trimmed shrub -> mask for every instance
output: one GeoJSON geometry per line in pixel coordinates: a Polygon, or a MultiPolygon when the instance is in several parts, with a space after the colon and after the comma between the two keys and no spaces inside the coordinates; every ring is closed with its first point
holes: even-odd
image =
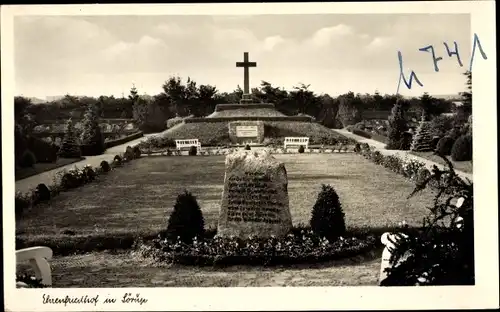
{"type": "Polygon", "coordinates": [[[137,159],[141,157],[141,152],[140,148],[136,145],[132,148],[133,155],[134,153],[134,158],[137,159]]]}
{"type": "Polygon", "coordinates": [[[37,162],[34,153],[29,150],[26,150],[23,154],[20,161],[19,165],[23,168],[32,168],[36,163],[37,162]]]}
{"type": "Polygon", "coordinates": [[[356,143],[354,148],[354,152],[357,153],[359,153],[361,151],[361,147],[359,143],[356,143]]]}
{"type": "Polygon", "coordinates": [[[472,142],[472,136],[470,135],[461,135],[455,142],[452,147],[451,152],[451,157],[453,161],[468,161],[472,160],[473,153],[472,142]]]}
{"type": "Polygon", "coordinates": [[[128,146],[127,145],[126,150],[124,154],[124,158],[128,160],[133,160],[135,157],[135,153],[133,151],[132,147],[128,146]]]}
{"type": "Polygon", "coordinates": [[[50,191],[46,185],[42,183],[40,184],[38,184],[35,190],[35,195],[38,201],[46,201],[50,200],[51,195],[50,191]]]}
{"type": "Polygon", "coordinates": [[[441,138],[438,142],[435,150],[437,154],[445,156],[449,156],[451,153],[451,151],[455,141],[452,137],[448,136],[444,136],[446,137],[441,138]]]}
{"type": "Polygon", "coordinates": [[[194,237],[201,237],[204,233],[204,220],[202,212],[195,197],[189,192],[186,189],[184,192],[178,195],[173,211],[168,220],[168,224],[166,233],[169,238],[177,238],[182,241],[188,243],[192,242],[194,237]]]}
{"type": "Polygon", "coordinates": [[[339,198],[332,186],[323,184],[322,189],[319,194],[316,202],[312,210],[312,216],[310,222],[311,229],[320,237],[326,237],[329,241],[334,241],[345,233],[346,229],[344,215],[339,198]]]}
{"type": "Polygon", "coordinates": [[[191,146],[189,149],[189,156],[196,156],[197,154],[197,147],[195,146],[191,146]]]}
{"type": "Polygon", "coordinates": [[[303,145],[300,145],[298,151],[298,153],[304,153],[305,150],[303,145]]]}
{"type": "Polygon", "coordinates": [[[81,150],[78,141],[77,137],[76,130],[71,119],[69,119],[66,124],[65,134],[61,144],[61,146],[58,152],[58,156],[65,158],[81,158],[81,150]]]}
{"type": "Polygon", "coordinates": [[[88,183],[94,181],[97,175],[93,168],[90,166],[85,166],[82,171],[85,183],[88,183]]]}
{"type": "Polygon", "coordinates": [[[112,169],[111,168],[108,162],[104,160],[100,163],[100,166],[103,172],[108,172],[112,169]]]}

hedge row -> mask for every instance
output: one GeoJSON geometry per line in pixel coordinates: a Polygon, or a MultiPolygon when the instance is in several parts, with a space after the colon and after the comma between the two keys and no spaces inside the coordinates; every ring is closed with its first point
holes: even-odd
{"type": "Polygon", "coordinates": [[[115,168],[120,167],[126,162],[140,157],[140,150],[137,148],[131,148],[129,145],[124,153],[115,156],[111,164],[103,160],[99,167],[93,168],[89,164],[81,168],[75,167],[69,170],[62,170],[56,173],[53,184],[48,186],[42,183],[30,191],[24,193],[20,192],[16,192],[15,199],[15,215],[18,220],[24,213],[40,204],[48,201],[61,192],[70,190],[92,182],[99,176],[108,172],[115,168]]]}
{"type": "Polygon", "coordinates": [[[105,142],[105,148],[109,148],[120,145],[139,138],[142,137],[143,137],[143,132],[141,131],[134,133],[125,137],[120,138],[115,140],[112,140],[105,142]]]}
{"type": "Polygon", "coordinates": [[[274,104],[266,103],[253,103],[249,104],[220,104],[216,105],[215,110],[215,112],[225,111],[225,110],[246,109],[259,109],[264,108],[275,109],[275,108],[274,104]]]}
{"type": "Polygon", "coordinates": [[[312,122],[312,118],[307,116],[272,116],[268,117],[254,116],[233,116],[235,117],[207,118],[191,118],[183,120],[186,123],[200,123],[225,122],[246,120],[255,121],[284,121],[307,122],[312,122]]]}
{"type": "MultiPolygon", "coordinates": [[[[429,178],[432,174],[430,170],[426,168],[425,163],[419,161],[414,159],[402,158],[398,155],[383,155],[380,151],[372,150],[368,144],[364,143],[365,144],[357,144],[355,148],[355,152],[369,160],[394,172],[402,175],[414,183],[419,184],[429,178]]],[[[432,188],[438,189],[440,186],[444,185],[449,177],[446,174],[441,176],[439,180],[432,181],[428,184],[432,188]]]]}

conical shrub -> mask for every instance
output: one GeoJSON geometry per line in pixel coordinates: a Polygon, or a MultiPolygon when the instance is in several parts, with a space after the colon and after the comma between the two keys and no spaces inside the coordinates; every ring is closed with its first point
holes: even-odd
{"type": "Polygon", "coordinates": [[[58,152],[58,156],[65,158],[81,158],[81,150],[78,142],[76,130],[73,123],[71,119],[69,119],[66,124],[65,134],[61,144],[61,146],[58,152]]]}
{"type": "Polygon", "coordinates": [[[185,243],[191,243],[194,237],[201,237],[204,232],[204,220],[202,212],[195,197],[187,190],[177,196],[173,211],[168,220],[167,232],[167,236],[174,239],[178,238],[185,243]]]}
{"type": "Polygon", "coordinates": [[[344,234],[346,230],[345,221],[345,215],[342,209],[338,194],[335,191],[332,186],[323,184],[315,204],[312,210],[312,214],[310,222],[311,229],[320,237],[326,237],[328,240],[333,241],[344,234]]]}
{"type": "Polygon", "coordinates": [[[84,117],[82,124],[82,128],[81,141],[84,150],[83,154],[86,156],[99,155],[103,153],[105,149],[104,142],[104,136],[101,130],[99,123],[99,119],[98,110],[96,105],[90,105],[87,110],[84,117]]]}
{"type": "Polygon", "coordinates": [[[413,141],[411,147],[411,151],[420,152],[424,152],[433,151],[434,149],[432,145],[433,136],[430,122],[426,121],[422,118],[414,136],[413,141]]]}

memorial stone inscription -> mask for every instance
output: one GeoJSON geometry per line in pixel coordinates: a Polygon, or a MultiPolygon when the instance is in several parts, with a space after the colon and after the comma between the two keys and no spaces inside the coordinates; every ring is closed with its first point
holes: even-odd
{"type": "Polygon", "coordinates": [[[292,225],[288,202],[286,168],[265,151],[254,152],[246,151],[238,151],[226,157],[226,170],[225,183],[219,220],[218,235],[224,235],[247,236],[252,235],[257,236],[284,235],[288,233],[292,225]]]}

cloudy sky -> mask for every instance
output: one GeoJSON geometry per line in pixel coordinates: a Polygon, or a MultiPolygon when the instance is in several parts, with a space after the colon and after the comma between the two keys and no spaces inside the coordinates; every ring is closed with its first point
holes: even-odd
{"type": "Polygon", "coordinates": [[[368,92],[395,93],[398,85],[399,69],[397,50],[401,51],[406,75],[413,69],[424,86],[415,86],[409,91],[403,84],[399,92],[406,95],[419,95],[424,92],[432,94],[452,94],[463,91],[465,81],[462,74],[468,66],[471,47],[470,16],[466,14],[447,15],[411,14],[377,15],[327,14],[319,15],[191,16],[32,16],[16,17],[14,23],[14,47],[16,94],[40,97],[69,94],[94,96],[127,94],[133,83],[141,93],[158,94],[164,81],[174,74],[185,79],[189,76],[200,84],[213,84],[221,91],[231,91],[243,83],[243,69],[235,67],[235,62],[242,60],[244,50],[249,52],[251,61],[257,61],[257,68],[250,68],[250,87],[260,84],[261,79],[289,90],[300,83],[311,84],[310,89],[318,93],[340,94],[349,91],[364,93],[368,92]],[[453,48],[454,40],[458,45],[463,67],[459,66],[456,56],[448,57],[443,41],[453,48]],[[444,58],[438,63],[439,71],[435,73],[431,53],[418,51],[429,44],[434,46],[436,57],[444,58]]]}

